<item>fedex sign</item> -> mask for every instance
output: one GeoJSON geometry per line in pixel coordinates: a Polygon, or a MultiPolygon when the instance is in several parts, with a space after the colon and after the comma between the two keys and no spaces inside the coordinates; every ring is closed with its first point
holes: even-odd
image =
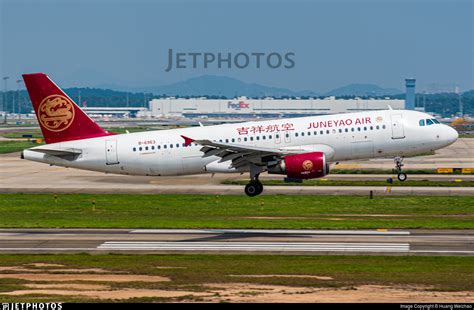
{"type": "Polygon", "coordinates": [[[228,101],[228,105],[227,103],[228,108],[235,109],[233,110],[249,109],[250,107],[249,103],[245,103],[244,101],[240,101],[236,103],[231,101],[228,101]]]}

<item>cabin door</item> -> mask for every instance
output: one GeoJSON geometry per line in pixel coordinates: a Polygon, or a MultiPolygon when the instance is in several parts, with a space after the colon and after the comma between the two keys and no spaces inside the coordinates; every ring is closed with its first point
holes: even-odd
{"type": "Polygon", "coordinates": [[[404,129],[403,123],[401,122],[402,118],[402,115],[400,114],[393,114],[395,115],[391,115],[391,121],[392,135],[392,139],[401,139],[405,138],[404,129]]]}
{"type": "Polygon", "coordinates": [[[118,158],[117,145],[117,141],[115,140],[106,140],[106,164],[109,165],[119,164],[118,158]]]}

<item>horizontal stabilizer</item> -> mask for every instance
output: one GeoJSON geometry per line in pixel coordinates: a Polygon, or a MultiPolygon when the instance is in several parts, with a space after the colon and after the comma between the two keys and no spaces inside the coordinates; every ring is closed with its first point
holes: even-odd
{"type": "Polygon", "coordinates": [[[48,155],[62,157],[60,156],[65,156],[78,155],[82,154],[82,150],[78,149],[71,148],[65,149],[58,149],[43,147],[39,147],[41,148],[33,148],[29,150],[33,151],[43,153],[48,155]]]}

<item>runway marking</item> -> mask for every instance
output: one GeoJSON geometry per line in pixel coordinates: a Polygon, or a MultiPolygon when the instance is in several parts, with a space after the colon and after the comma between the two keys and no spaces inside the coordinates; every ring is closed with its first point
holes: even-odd
{"type": "Polygon", "coordinates": [[[410,252],[417,253],[435,253],[444,254],[448,253],[453,254],[474,254],[474,251],[469,251],[447,250],[410,250],[410,252]]]}
{"type": "Polygon", "coordinates": [[[36,248],[38,247],[30,248],[17,248],[14,247],[10,248],[0,248],[0,252],[11,251],[35,251],[33,252],[40,251],[94,251],[98,249],[96,248],[36,248]]]}
{"type": "Polygon", "coordinates": [[[410,235],[410,232],[406,231],[393,231],[371,230],[286,230],[278,229],[272,230],[250,229],[178,229],[137,229],[128,232],[134,234],[209,234],[223,233],[232,234],[232,233],[239,234],[297,234],[320,235],[410,235]]]}
{"type": "Polygon", "coordinates": [[[323,251],[340,251],[363,252],[404,252],[409,251],[409,243],[295,243],[283,242],[277,243],[224,242],[119,242],[113,241],[111,242],[105,242],[97,247],[97,249],[106,250],[141,250],[174,251],[267,251],[306,251],[310,252],[323,251]]]}

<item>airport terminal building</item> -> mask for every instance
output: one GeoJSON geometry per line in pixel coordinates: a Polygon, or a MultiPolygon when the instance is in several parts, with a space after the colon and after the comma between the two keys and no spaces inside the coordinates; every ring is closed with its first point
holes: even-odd
{"type": "Polygon", "coordinates": [[[389,105],[394,109],[405,109],[405,100],[397,99],[362,99],[358,98],[350,99],[337,99],[334,97],[329,97],[322,99],[275,99],[271,98],[263,99],[249,99],[242,97],[237,99],[214,99],[198,98],[184,99],[170,98],[154,99],[149,102],[149,116],[157,118],[188,118],[192,119],[197,118],[236,118],[241,119],[297,117],[343,113],[369,111],[387,109],[389,105]]]}

